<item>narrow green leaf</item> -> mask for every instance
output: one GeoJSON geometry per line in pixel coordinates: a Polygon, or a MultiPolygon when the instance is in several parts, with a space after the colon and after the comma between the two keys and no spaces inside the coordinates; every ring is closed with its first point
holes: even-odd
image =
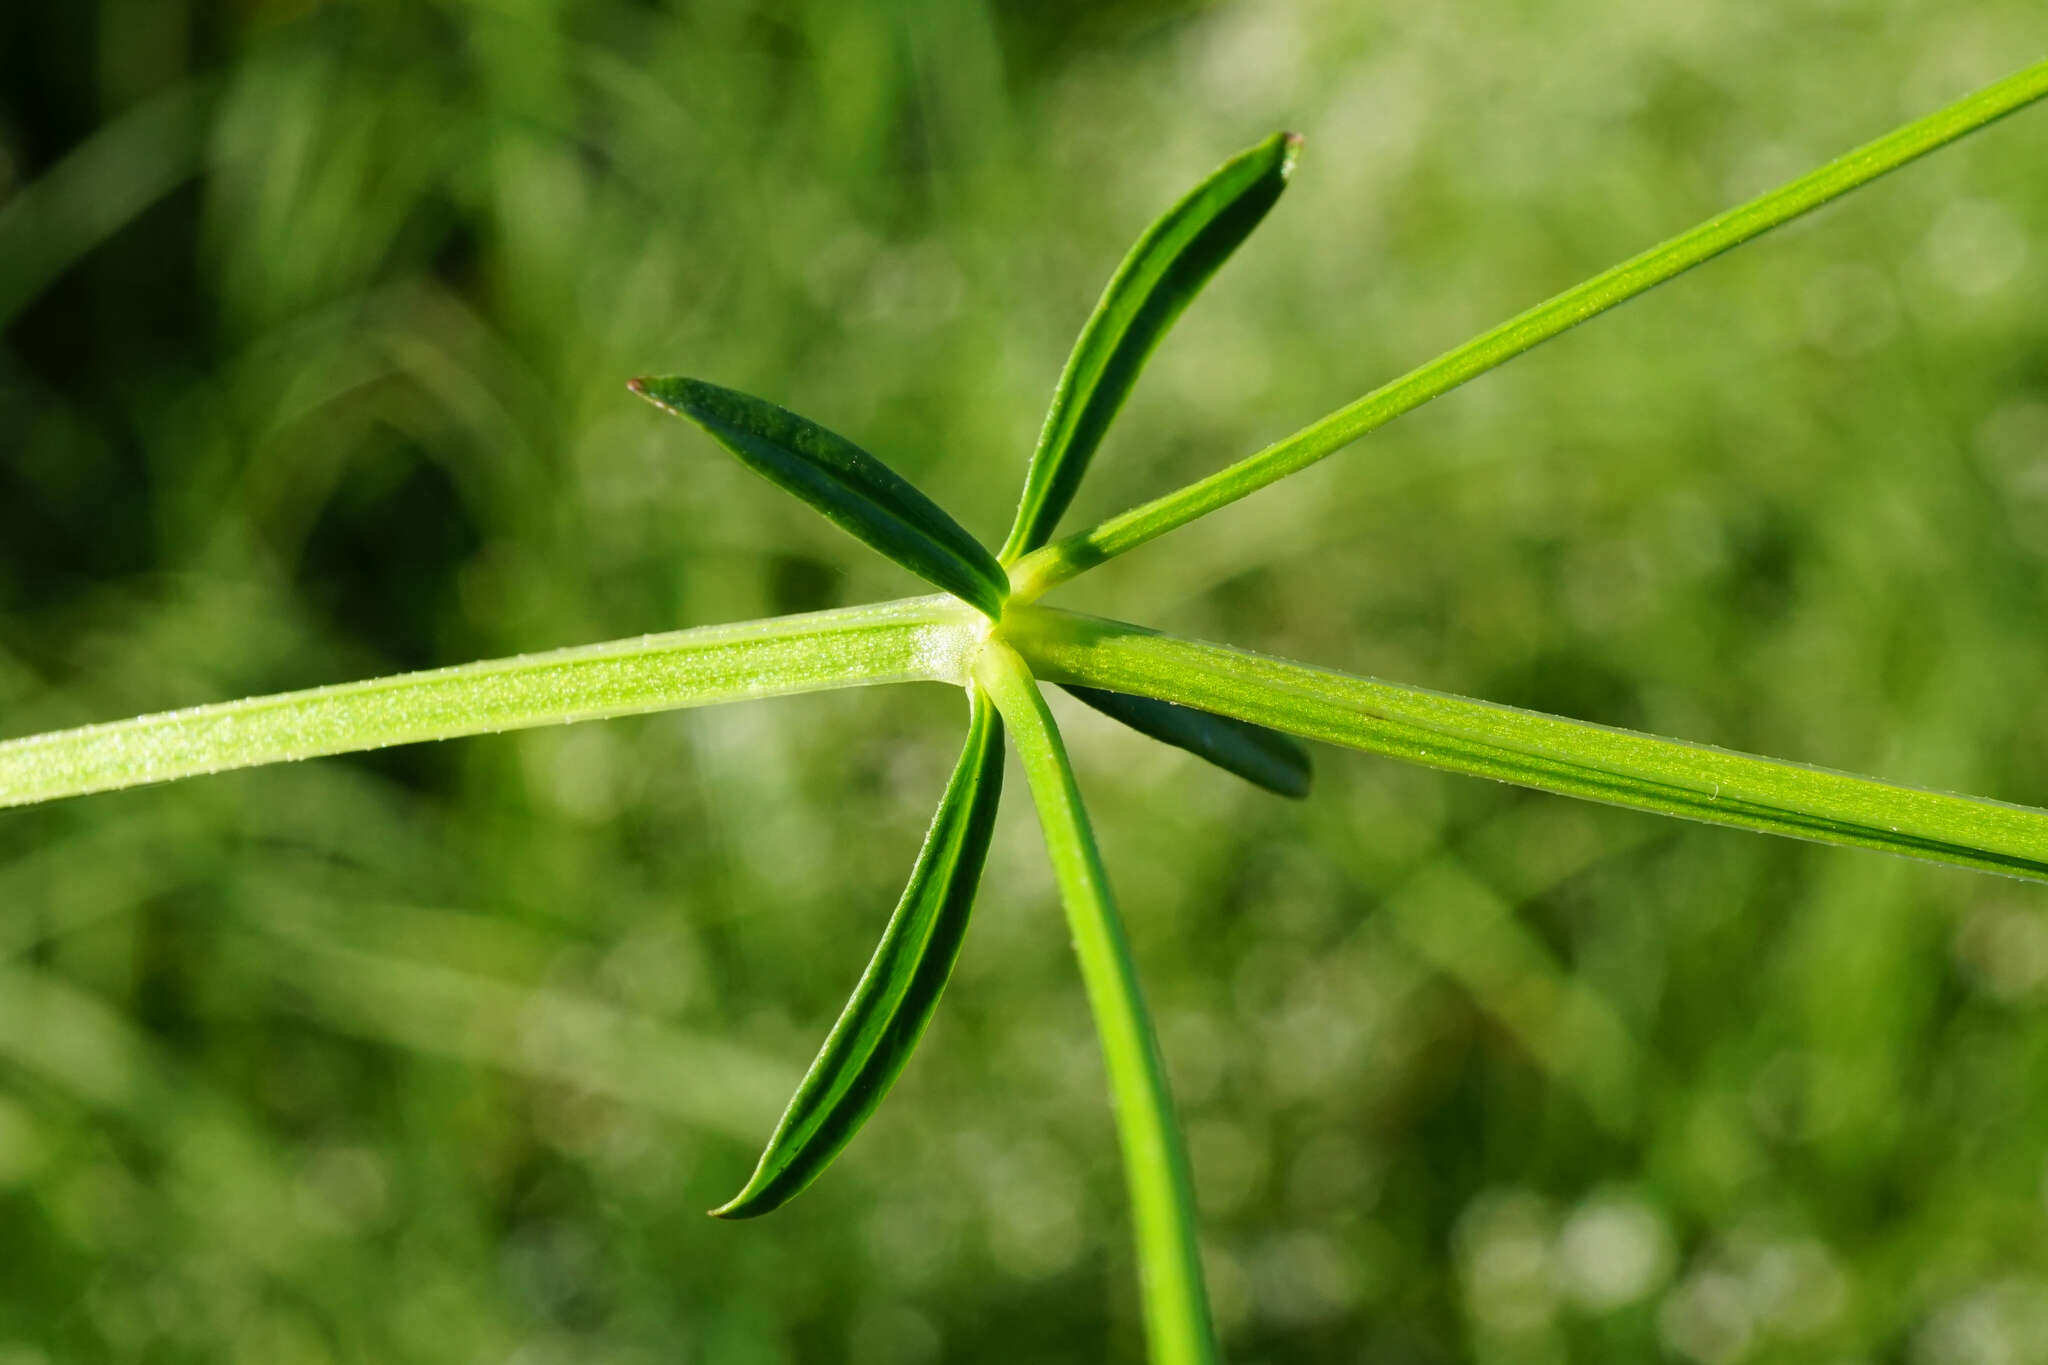
{"type": "Polygon", "coordinates": [[[1047,680],[1149,695],[1321,740],[1445,769],[1646,811],[2048,881],[2048,810],[1931,791],[1374,680],[1046,608],[1011,608],[1004,634],[1047,680]]]}
{"type": "Polygon", "coordinates": [[[758,398],[686,377],[632,379],[628,387],[659,407],[693,421],[755,471],[806,502],[850,534],[930,582],[968,602],[991,618],[999,616],[1009,587],[1006,574],[982,544],[912,484],[852,442],[804,418],[758,398]]]}
{"type": "Polygon", "coordinates": [[[40,177],[14,189],[0,205],[0,329],[5,327],[64,271],[206,166],[206,88],[197,78],[170,87],[161,94],[133,104],[105,122],[40,177]]]}
{"type": "Polygon", "coordinates": [[[992,638],[976,657],[973,671],[1008,723],[1033,796],[1064,905],[1078,963],[1101,1045],[1132,1206],[1143,1316],[1152,1365],[1211,1365],[1219,1358],[1204,1284],[1189,1163],[1157,1040],[1142,994],[1131,949],[1061,736],[1032,675],[1014,649],[992,638]]]}
{"type": "Polygon", "coordinates": [[[1166,701],[1071,684],[1064,689],[1089,706],[1150,737],[1190,752],[1260,787],[1285,797],[1304,798],[1310,789],[1312,766],[1308,751],[1292,738],[1261,726],[1166,701]]]}
{"type": "Polygon", "coordinates": [[[2048,59],[2025,68],[1921,119],[1905,125],[1749,202],[1728,210],[1537,305],[1260,451],[1206,478],[1033,551],[1011,569],[1012,592],[1020,603],[1032,601],[1061,582],[1311,465],[1377,428],[1607,310],[2048,95],[2048,59]]]}
{"type": "Polygon", "coordinates": [[[732,1219],[756,1217],[780,1207],[809,1184],[847,1144],[885,1096],[920,1039],[936,1007],[958,953],[985,860],[1001,791],[1003,726],[996,711],[977,687],[969,686],[970,716],[966,742],[903,894],[854,993],[782,1117],[745,1188],[713,1216],[732,1219]]]}
{"type": "Polygon", "coordinates": [[[980,618],[953,597],[937,595],[794,616],[693,629],[204,706],[0,741],[0,808],[264,764],[436,739],[858,685],[923,680],[962,683],[980,618]]]}
{"type": "Polygon", "coordinates": [[[1223,263],[1258,225],[1283,191],[1301,140],[1296,134],[1277,133],[1224,164],[1157,220],[1141,237],[1118,268],[1076,342],[1060,378],[1027,475],[1015,521],[999,558],[1006,564],[1045,543],[1069,505],[1106,430],[1133,387],[1151,351],[1223,263]]]}

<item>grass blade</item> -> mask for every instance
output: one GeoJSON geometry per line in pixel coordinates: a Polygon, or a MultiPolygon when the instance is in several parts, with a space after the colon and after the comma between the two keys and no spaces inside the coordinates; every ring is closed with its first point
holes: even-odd
{"type": "Polygon", "coordinates": [[[855,991],[783,1115],[745,1188],[713,1215],[735,1220],[772,1212],[805,1188],[839,1153],[881,1102],[919,1041],[937,1005],[958,954],[987,853],[1001,791],[1003,727],[995,709],[977,687],[969,687],[970,717],[967,739],[904,892],[855,991]]]}
{"type": "Polygon", "coordinates": [[[1313,769],[1308,751],[1290,737],[1266,728],[1170,702],[1071,684],[1064,689],[1087,705],[1152,738],[1194,754],[1262,788],[1282,796],[1299,799],[1308,795],[1313,769]]]}
{"type": "Polygon", "coordinates": [[[1081,333],[1061,375],[1030,465],[1015,520],[999,557],[1006,564],[1046,542],[1069,505],[1106,430],[1130,392],[1152,350],[1223,263],[1258,225],[1284,190],[1301,138],[1279,132],[1222,165],[1147,229],[1118,268],[1081,333]]]}
{"type": "Polygon", "coordinates": [[[1315,463],[1386,423],[1633,297],[2048,95],[2048,61],[2041,61],[1708,221],[1559,294],[1222,471],[1035,551],[1012,567],[1012,593],[1024,603],[1076,575],[1315,463]]]}
{"type": "Polygon", "coordinates": [[[5,327],[57,277],[199,171],[205,142],[202,133],[207,91],[189,82],[131,107],[107,122],[38,179],[12,192],[0,207],[0,327],[5,327]]]}
{"type": "Polygon", "coordinates": [[[1041,677],[1159,697],[1320,740],[1459,772],[1667,815],[2048,881],[2048,811],[1896,785],[1865,777],[1669,739],[1364,678],[1044,608],[1012,609],[1004,633],[1041,677]]]}
{"type": "Polygon", "coordinates": [[[632,379],[628,388],[665,410],[695,422],[752,469],[809,504],[850,534],[933,584],[965,600],[990,617],[999,616],[1008,590],[1007,576],[985,547],[918,489],[860,447],[821,426],[764,400],[687,377],[632,379]]]}
{"type": "Polygon", "coordinates": [[[1035,681],[1014,649],[991,639],[976,660],[975,674],[1008,723],[1034,798],[1064,903],[1081,973],[1102,1048],[1132,1204],[1146,1333],[1153,1365],[1198,1365],[1218,1359],[1197,1243],[1195,1206],[1187,1159],[1156,1040],[1143,999],[1127,939],[1062,740],[1035,681]]]}
{"type": "Polygon", "coordinates": [[[268,763],[466,735],[857,685],[919,680],[962,683],[978,619],[951,597],[929,596],[853,608],[694,629],[192,708],[0,742],[0,808],[268,763]]]}

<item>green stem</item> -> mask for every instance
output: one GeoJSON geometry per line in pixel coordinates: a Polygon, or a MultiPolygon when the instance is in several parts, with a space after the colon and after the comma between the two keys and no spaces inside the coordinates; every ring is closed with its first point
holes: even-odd
{"type": "Polygon", "coordinates": [[[0,807],[256,765],[426,740],[856,685],[918,680],[966,683],[966,658],[981,618],[959,600],[943,594],[812,614],[695,629],[205,706],[0,742],[0,807]]]}
{"type": "Polygon", "coordinates": [[[1006,618],[1005,634],[1039,677],[1168,700],[1302,736],[1454,771],[1645,811],[2048,881],[2048,811],[1892,784],[1875,779],[1588,723],[1346,674],[1052,609],[1012,607],[1006,618]]]}
{"type": "Polygon", "coordinates": [[[1012,602],[1028,603],[1063,581],[1311,465],[1393,419],[1621,303],[2047,95],[2048,60],[2044,60],[1698,226],[1567,290],[1220,472],[1037,550],[1011,566],[1012,602]]]}
{"type": "Polygon", "coordinates": [[[1010,729],[1033,795],[1064,902],[1081,972],[1102,1047],[1132,1203],[1147,1338],[1153,1365],[1193,1365],[1218,1360],[1202,1275],[1189,1168],[1163,1065],[1142,996],[1132,955],[1062,740],[1035,681],[1015,651],[993,638],[983,648],[973,670],[1010,729]]]}

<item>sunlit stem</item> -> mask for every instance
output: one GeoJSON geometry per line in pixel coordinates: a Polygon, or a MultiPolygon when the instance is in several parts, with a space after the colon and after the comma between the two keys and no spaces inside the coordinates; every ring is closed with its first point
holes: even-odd
{"type": "Polygon", "coordinates": [[[1013,738],[1035,800],[1062,897],[1105,1062],[1132,1205],[1147,1338],[1154,1365],[1195,1365],[1218,1359],[1198,1250],[1195,1207],[1187,1160],[1161,1057],[1142,996],[1132,955],[1064,746],[1037,685],[1017,654],[999,640],[990,640],[977,659],[974,675],[995,702],[1013,738]]]}
{"type": "Polygon", "coordinates": [[[434,739],[857,685],[919,680],[965,683],[967,658],[982,618],[962,602],[944,594],[804,615],[688,630],[198,707],[0,742],[0,807],[262,764],[434,739]]]}
{"type": "Polygon", "coordinates": [[[1041,548],[1011,566],[1011,601],[1026,604],[1061,582],[1315,463],[1386,423],[1631,298],[2048,95],[2048,60],[2044,60],[1698,226],[1567,290],[1214,475],[1041,548]]]}
{"type": "Polygon", "coordinates": [[[2048,880],[2048,810],[1916,788],[1809,765],[1761,757],[1352,675],[1040,606],[1009,611],[1004,634],[1038,677],[1166,700],[1295,734],[1440,768],[1664,815],[1849,846],[2037,880],[2048,880]]]}

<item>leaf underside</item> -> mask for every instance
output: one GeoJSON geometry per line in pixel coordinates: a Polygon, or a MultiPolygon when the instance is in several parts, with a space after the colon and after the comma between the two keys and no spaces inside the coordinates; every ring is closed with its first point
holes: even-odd
{"type": "Polygon", "coordinates": [[[1030,465],[1013,526],[999,557],[1005,564],[1046,543],[1069,505],[1106,430],[1130,392],[1152,350],[1215,272],[1258,225],[1283,191],[1301,139],[1279,132],[1224,164],[1158,219],[1140,238],[1118,268],[1080,334],[1060,378],[1030,465]]]}
{"type": "Polygon", "coordinates": [[[986,856],[1002,786],[1003,728],[995,709],[977,687],[970,687],[968,737],[902,896],[859,983],[781,1119],[744,1190],[712,1214],[729,1219],[756,1217],[780,1207],[814,1180],[866,1122],[902,1070],[934,1012],[959,951],[986,856]]]}
{"type": "Polygon", "coordinates": [[[1089,706],[1147,736],[1196,755],[1272,793],[1296,799],[1308,796],[1313,766],[1307,749],[1287,735],[1236,719],[1161,700],[1069,684],[1064,689],[1089,706]]]}
{"type": "Polygon", "coordinates": [[[1007,575],[986,548],[925,494],[859,446],[816,423],[762,399],[684,376],[633,379],[627,387],[662,408],[693,421],[751,468],[804,501],[858,539],[933,584],[967,601],[989,617],[998,617],[1008,592],[1007,575]]]}

